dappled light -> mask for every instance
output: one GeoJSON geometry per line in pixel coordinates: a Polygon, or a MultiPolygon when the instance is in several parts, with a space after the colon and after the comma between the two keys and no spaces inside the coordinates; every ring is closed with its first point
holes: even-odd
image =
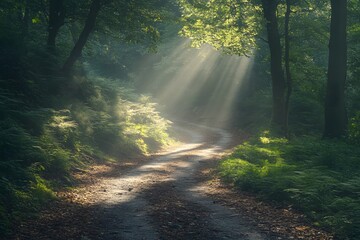
{"type": "MultiPolygon", "coordinates": [[[[193,127],[196,127],[213,131],[222,136],[213,144],[209,145],[201,135],[193,131],[190,131],[184,128],[180,128],[178,129],[191,136],[191,142],[180,146],[171,148],[158,154],[157,155],[155,160],[151,162],[135,168],[123,176],[118,176],[105,180],[105,184],[113,187],[100,195],[97,195],[96,198],[91,200],[93,204],[105,204],[107,207],[113,205],[125,204],[135,200],[144,190],[152,187],[152,185],[170,181],[184,182],[184,178],[188,178],[187,175],[202,161],[215,156],[223,151],[224,148],[229,142],[231,135],[226,132],[216,128],[211,128],[203,126],[189,124],[193,127]],[[122,198],[115,197],[121,193],[122,198]]],[[[184,188],[196,187],[196,183],[190,184],[188,186],[184,186],[184,188]]]]}
{"type": "Polygon", "coordinates": [[[353,146],[349,147],[342,146],[340,142],[321,142],[310,137],[306,137],[301,141],[297,140],[289,142],[288,140],[271,136],[267,133],[262,133],[260,136],[254,137],[247,142],[238,146],[233,153],[222,162],[220,168],[220,173],[226,181],[234,183],[245,190],[260,194],[265,198],[273,199],[277,201],[291,202],[293,206],[308,214],[312,214],[317,219],[322,219],[322,216],[333,215],[327,219],[331,222],[323,222],[324,225],[330,226],[334,224],[335,219],[344,219],[346,215],[352,221],[357,221],[355,215],[347,215],[348,204],[355,208],[359,201],[355,196],[347,195],[343,194],[351,189],[358,188],[357,177],[355,173],[358,171],[359,167],[357,163],[358,159],[350,157],[345,160],[341,157],[345,155],[359,154],[359,150],[353,146]],[[334,214],[326,205],[330,204],[338,210],[334,214]]]}
{"type": "Polygon", "coordinates": [[[104,240],[159,240],[207,239],[252,240],[283,239],[333,240],[337,239],[358,240],[360,235],[360,40],[360,0],[307,1],[239,0],[130,0],[44,0],[0,0],[0,239],[13,240],[104,240]]]}

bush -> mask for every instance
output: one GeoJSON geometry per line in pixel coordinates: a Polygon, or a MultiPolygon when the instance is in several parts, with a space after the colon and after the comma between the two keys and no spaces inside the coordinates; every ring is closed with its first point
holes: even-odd
{"type": "MultiPolygon", "coordinates": [[[[54,198],[53,192],[56,187],[71,183],[70,171],[74,167],[86,167],[90,154],[92,159],[101,159],[105,156],[123,157],[138,154],[145,154],[158,148],[168,143],[170,139],[166,132],[170,122],[162,118],[156,110],[156,105],[147,97],[135,94],[133,90],[117,81],[93,76],[91,78],[81,77],[74,78],[67,87],[69,91],[65,93],[58,92],[56,104],[52,107],[53,93],[45,86],[32,86],[27,94],[31,95],[35,92],[41,95],[36,105],[23,102],[24,95],[19,94],[20,98],[7,89],[6,83],[0,91],[0,228],[0,238],[7,234],[12,223],[35,213],[44,203],[54,198]],[[44,99],[51,99],[50,103],[44,99]]],[[[49,85],[53,85],[54,81],[49,81],[49,85]]]]}
{"type": "Polygon", "coordinates": [[[357,112],[354,117],[351,118],[349,124],[349,140],[353,143],[359,145],[360,143],[360,112],[357,112]]]}
{"type": "Polygon", "coordinates": [[[289,118],[290,129],[292,133],[298,135],[304,133],[313,133],[320,134],[323,128],[323,103],[317,99],[303,92],[295,91],[292,96],[291,95],[289,118]]]}
{"type": "Polygon", "coordinates": [[[291,204],[303,212],[316,223],[336,233],[339,238],[346,238],[355,239],[360,233],[360,222],[359,218],[360,204],[360,168],[359,164],[360,158],[360,149],[339,140],[326,140],[320,141],[313,137],[303,137],[290,141],[279,138],[272,138],[266,132],[237,147],[233,153],[220,163],[220,174],[225,181],[233,183],[242,189],[256,193],[262,198],[277,201],[284,204],[291,204]]]}

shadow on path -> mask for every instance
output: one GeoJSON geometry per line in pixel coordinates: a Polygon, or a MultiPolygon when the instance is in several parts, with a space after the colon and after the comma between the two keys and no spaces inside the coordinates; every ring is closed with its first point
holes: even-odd
{"type": "Polygon", "coordinates": [[[225,150],[232,136],[224,130],[193,124],[183,124],[185,125],[176,129],[187,135],[189,140],[185,143],[155,155],[153,160],[124,172],[115,168],[107,176],[92,186],[86,197],[86,205],[74,204],[63,205],[64,212],[61,216],[49,218],[46,227],[43,223],[39,230],[34,229],[26,236],[20,232],[17,239],[129,239],[133,240],[142,239],[250,239],[267,239],[264,235],[237,213],[230,208],[217,204],[205,194],[206,190],[197,179],[199,163],[216,158],[225,150]],[[212,136],[211,140],[207,139],[208,134],[212,136]]]}

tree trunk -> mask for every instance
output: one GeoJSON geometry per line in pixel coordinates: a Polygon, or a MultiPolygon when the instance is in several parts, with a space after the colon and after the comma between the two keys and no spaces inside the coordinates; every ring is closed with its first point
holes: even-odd
{"type": "MultiPolygon", "coordinates": [[[[286,79],[287,89],[285,102],[286,106],[286,116],[288,119],[289,113],[289,106],[290,98],[292,91],[292,80],[290,68],[290,45],[289,28],[291,9],[291,0],[286,0],[286,4],[285,23],[285,35],[284,39],[285,45],[285,58],[284,56],[285,67],[286,79]]],[[[287,119],[287,123],[288,125],[288,121],[287,119]]]]}
{"type": "Polygon", "coordinates": [[[345,86],[347,66],[347,50],[346,35],[347,13],[347,0],[331,0],[331,21],[330,32],[329,51],[328,74],[326,94],[325,105],[325,127],[323,136],[329,138],[338,138],[343,136],[346,134],[347,126],[347,118],[345,102],[345,86]]]}
{"type": "Polygon", "coordinates": [[[22,34],[21,36],[23,41],[28,35],[29,31],[30,12],[30,1],[28,0],[25,1],[25,5],[24,14],[22,20],[22,34]]]}
{"type": "Polygon", "coordinates": [[[65,15],[65,9],[63,5],[63,0],[50,0],[49,7],[49,16],[48,35],[47,44],[48,48],[54,50],[56,45],[56,37],[58,33],[60,28],[64,25],[65,15]]]}
{"type": "Polygon", "coordinates": [[[262,0],[262,4],[264,16],[267,22],[267,28],[268,42],[270,51],[271,71],[272,86],[273,102],[272,124],[275,129],[278,130],[281,135],[286,136],[288,129],[288,121],[286,101],[286,84],[282,66],[282,50],[280,42],[280,37],[278,29],[278,25],[276,11],[277,13],[277,7],[279,2],[275,0],[262,0]]]}
{"type": "Polygon", "coordinates": [[[95,26],[97,16],[99,12],[101,7],[100,0],[93,0],[90,7],[89,13],[87,18],[83,29],[75,45],[65,63],[63,67],[63,72],[67,73],[70,72],[70,71],[77,60],[81,55],[82,50],[86,43],[90,34],[93,30],[95,26]]]}

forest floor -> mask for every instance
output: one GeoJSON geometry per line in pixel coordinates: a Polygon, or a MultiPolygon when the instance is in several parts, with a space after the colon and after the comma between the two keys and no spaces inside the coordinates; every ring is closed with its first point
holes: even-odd
{"type": "Polygon", "coordinates": [[[159,153],[146,158],[131,159],[126,161],[93,166],[85,171],[80,171],[74,174],[79,184],[76,188],[56,193],[60,199],[55,201],[41,213],[37,220],[26,221],[17,227],[14,239],[26,239],[33,240],[52,239],[56,240],[71,239],[87,240],[92,239],[207,239],[248,239],[252,240],[263,239],[334,239],[331,235],[314,227],[300,214],[292,210],[290,206],[283,208],[263,202],[248,193],[240,192],[221,183],[216,174],[216,167],[220,158],[234,143],[232,136],[224,130],[191,124],[184,124],[176,129],[181,135],[181,142],[159,153]]]}

